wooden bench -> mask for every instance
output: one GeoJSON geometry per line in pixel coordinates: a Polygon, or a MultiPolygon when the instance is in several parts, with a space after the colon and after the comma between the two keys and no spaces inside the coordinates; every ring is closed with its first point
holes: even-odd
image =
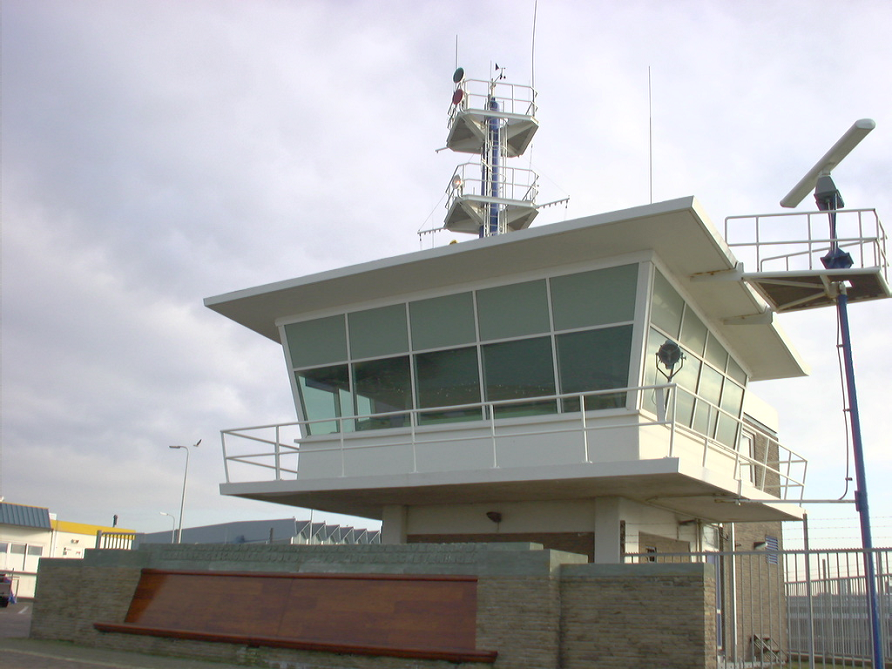
{"type": "Polygon", "coordinates": [[[246,645],[450,661],[494,663],[498,652],[476,650],[477,577],[470,576],[371,575],[187,571],[144,569],[123,623],[97,622],[93,626],[100,631],[246,645]]]}

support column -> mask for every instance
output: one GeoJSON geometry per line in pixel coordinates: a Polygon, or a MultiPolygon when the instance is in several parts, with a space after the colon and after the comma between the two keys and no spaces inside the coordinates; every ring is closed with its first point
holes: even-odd
{"type": "Polygon", "coordinates": [[[595,499],[595,533],[594,562],[600,564],[621,564],[622,544],[622,525],[620,517],[620,505],[621,499],[616,497],[605,497],[595,499]]]}
{"type": "Polygon", "coordinates": [[[386,505],[383,510],[382,519],[382,528],[381,535],[383,544],[405,544],[407,540],[407,508],[403,505],[386,505]]]}

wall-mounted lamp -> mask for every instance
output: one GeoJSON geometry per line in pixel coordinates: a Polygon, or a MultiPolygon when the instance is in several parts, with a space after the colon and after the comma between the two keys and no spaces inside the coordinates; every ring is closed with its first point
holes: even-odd
{"type": "Polygon", "coordinates": [[[685,357],[681,347],[674,341],[667,339],[665,343],[661,345],[656,354],[658,371],[670,382],[675,375],[683,368],[685,357]],[[668,372],[661,369],[660,365],[666,368],[668,372]]]}
{"type": "Polygon", "coordinates": [[[495,511],[487,511],[486,514],[487,518],[493,522],[499,524],[502,520],[502,513],[495,511]]]}

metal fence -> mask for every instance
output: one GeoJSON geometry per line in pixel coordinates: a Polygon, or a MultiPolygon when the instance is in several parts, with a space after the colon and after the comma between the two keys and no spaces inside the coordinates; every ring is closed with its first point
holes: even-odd
{"type": "MultiPolygon", "coordinates": [[[[859,549],[801,550],[775,550],[768,546],[761,550],[725,552],[629,554],[625,558],[627,562],[706,562],[714,565],[716,572],[716,652],[719,667],[866,667],[872,665],[871,626],[866,588],[864,551],[859,549]]],[[[883,653],[888,662],[892,657],[892,548],[872,551],[876,566],[883,653]]]]}

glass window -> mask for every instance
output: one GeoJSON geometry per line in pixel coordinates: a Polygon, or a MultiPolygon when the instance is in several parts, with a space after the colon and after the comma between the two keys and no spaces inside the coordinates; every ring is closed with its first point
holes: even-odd
{"type": "MultiPolygon", "coordinates": [[[[470,347],[461,349],[418,354],[415,359],[416,369],[416,389],[419,408],[451,406],[480,403],[480,382],[476,347],[470,347]]],[[[477,407],[424,413],[419,416],[421,424],[441,423],[468,420],[480,420],[482,416],[482,407],[477,407]]]]}
{"type": "Polygon", "coordinates": [[[684,318],[681,331],[680,343],[698,356],[702,356],[706,345],[707,335],[707,328],[696,314],[689,307],[685,309],[684,318]]]}
{"type": "Polygon", "coordinates": [[[651,319],[652,324],[659,328],[673,338],[678,339],[684,303],[682,298],[660,272],[655,270],[652,304],[651,319]]]}
{"type": "Polygon", "coordinates": [[[716,439],[726,445],[733,448],[736,441],[739,422],[734,419],[739,418],[742,407],[744,388],[725,378],[720,408],[732,415],[723,414],[719,415],[716,439]]]}
{"type": "Polygon", "coordinates": [[[321,421],[308,424],[309,434],[314,435],[337,433],[339,430],[352,431],[352,421],[330,421],[324,420],[338,418],[352,414],[352,403],[349,382],[348,366],[346,364],[300,371],[295,374],[303,412],[308,421],[321,421]]]}
{"type": "Polygon", "coordinates": [[[555,330],[580,328],[634,320],[634,315],[638,268],[637,264],[616,267],[551,278],[552,305],[555,330]]]}
{"type": "Polygon", "coordinates": [[[724,384],[724,388],[722,396],[721,407],[723,410],[736,417],[739,417],[741,412],[744,393],[744,389],[740,386],[730,381],[726,380],[724,384]]]}
{"type": "Polygon", "coordinates": [[[719,405],[722,390],[723,376],[719,372],[708,366],[703,366],[698,393],[702,398],[715,405],[719,405]]]}
{"type": "Polygon", "coordinates": [[[722,385],[724,378],[720,373],[707,365],[703,365],[698,393],[702,399],[697,401],[694,419],[694,429],[701,433],[711,437],[715,436],[718,413],[714,405],[718,405],[721,395],[722,385]]]}
{"type": "Polygon", "coordinates": [[[734,356],[729,356],[728,367],[728,375],[733,379],[742,385],[746,385],[747,378],[746,373],[733,357],[734,356]]]}
{"type": "MultiPolygon", "coordinates": [[[[617,327],[569,333],[556,337],[556,343],[561,393],[571,393],[627,387],[629,383],[629,374],[632,332],[632,326],[617,327]]],[[[626,393],[605,394],[586,398],[586,409],[591,410],[625,406],[626,393]]],[[[579,411],[579,402],[576,397],[563,400],[563,411],[579,411]]]]}
{"type": "Polygon", "coordinates": [[[291,357],[292,367],[296,368],[313,366],[347,360],[346,332],[343,314],[329,317],[285,325],[285,332],[291,357]]]}
{"type": "Polygon", "coordinates": [[[721,371],[725,370],[728,358],[728,353],[724,347],[715,337],[712,333],[709,333],[705,357],[706,361],[710,363],[721,371]]]}
{"type": "Polygon", "coordinates": [[[401,414],[382,416],[374,415],[401,411],[412,407],[412,398],[408,355],[399,357],[375,360],[353,364],[354,386],[356,405],[356,415],[369,417],[358,421],[355,429],[360,430],[402,427],[409,424],[409,414],[401,414]]]}
{"type": "Polygon", "coordinates": [[[413,350],[418,350],[460,345],[474,342],[476,338],[472,293],[461,293],[409,303],[413,350]]]}
{"type": "Polygon", "coordinates": [[[693,418],[694,404],[694,397],[702,363],[699,359],[685,351],[685,357],[683,365],[673,379],[683,390],[679,391],[676,400],[676,419],[683,425],[690,426],[693,418]]]}
{"type": "Polygon", "coordinates": [[[490,340],[535,334],[547,332],[550,328],[547,305],[546,281],[540,280],[481,290],[477,292],[477,305],[481,340],[490,340]]]}
{"type": "MultiPolygon", "coordinates": [[[[484,374],[485,400],[494,401],[553,395],[555,391],[554,372],[550,337],[537,338],[487,345],[482,348],[484,374]]],[[[496,408],[496,416],[527,415],[556,412],[556,403],[552,400],[508,405],[496,408]]]]}
{"type": "Polygon", "coordinates": [[[351,359],[366,358],[408,352],[408,335],[405,303],[352,313],[348,315],[350,348],[351,359]]]}
{"type": "Polygon", "coordinates": [[[42,556],[44,548],[42,546],[28,545],[27,550],[27,554],[31,556],[42,556]]]}
{"type": "MultiPolygon", "coordinates": [[[[690,427],[693,420],[694,400],[702,362],[688,351],[684,350],[685,359],[671,381],[681,386],[675,397],[675,417],[679,423],[690,427]]],[[[666,336],[654,329],[650,329],[647,350],[645,361],[645,384],[659,385],[666,383],[666,378],[657,372],[657,365],[656,354],[660,347],[666,340],[666,336]]],[[[645,408],[654,411],[656,391],[645,396],[645,408]]]]}

